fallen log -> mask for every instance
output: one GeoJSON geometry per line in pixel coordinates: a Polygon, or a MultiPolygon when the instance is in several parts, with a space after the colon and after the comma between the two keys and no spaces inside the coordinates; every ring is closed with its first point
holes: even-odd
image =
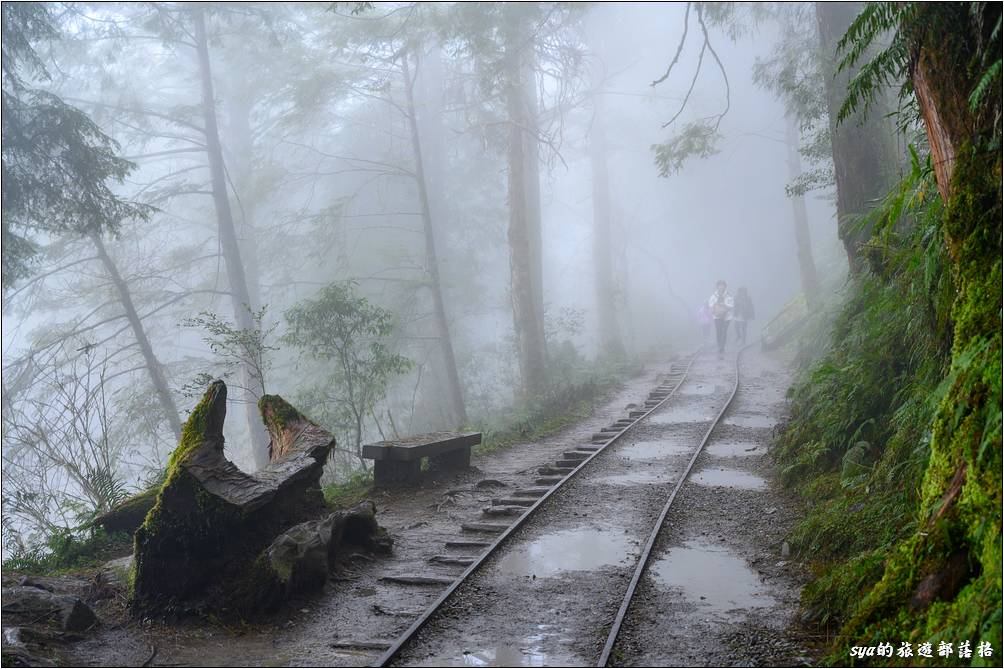
{"type": "MultiPolygon", "coordinates": [[[[271,464],[252,475],[242,471],[224,457],[223,427],[226,410],[226,385],[220,380],[212,384],[185,424],[181,441],[169,460],[166,479],[142,525],[136,531],[130,605],[133,613],[142,615],[197,611],[246,616],[261,608],[273,607],[278,598],[298,589],[298,584],[287,587],[266,553],[278,537],[297,525],[322,516],[325,506],[319,483],[322,468],[335,441],[332,436],[277,396],[264,396],[258,405],[271,438],[271,464]]],[[[316,585],[317,573],[309,570],[309,581],[316,585]]],[[[331,537],[322,530],[315,543],[331,537]]],[[[379,529],[372,520],[373,536],[379,529]]]]}

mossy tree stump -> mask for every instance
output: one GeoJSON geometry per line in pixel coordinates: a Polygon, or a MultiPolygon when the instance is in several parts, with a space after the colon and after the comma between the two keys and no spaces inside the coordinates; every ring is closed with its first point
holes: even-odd
{"type": "Polygon", "coordinates": [[[233,593],[248,593],[247,579],[258,571],[254,562],[279,534],[297,524],[320,516],[325,505],[318,481],[335,439],[277,396],[264,396],[258,405],[272,440],[270,465],[250,476],[225,458],[223,428],[226,411],[227,386],[220,380],[212,384],[185,424],[180,444],[170,458],[164,484],[142,526],[136,531],[130,608],[137,614],[207,611],[223,614],[248,606],[246,595],[241,603],[234,602],[233,593]]]}

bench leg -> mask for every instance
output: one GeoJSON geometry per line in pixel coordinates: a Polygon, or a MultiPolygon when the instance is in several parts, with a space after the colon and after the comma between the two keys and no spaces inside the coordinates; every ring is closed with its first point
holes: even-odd
{"type": "Polygon", "coordinates": [[[374,486],[378,488],[387,487],[413,485],[418,483],[420,472],[420,461],[412,461],[408,462],[378,460],[374,461],[374,486]]]}
{"type": "Polygon", "coordinates": [[[430,471],[439,471],[470,468],[470,447],[465,447],[443,454],[436,456],[431,456],[428,458],[430,471]]]}

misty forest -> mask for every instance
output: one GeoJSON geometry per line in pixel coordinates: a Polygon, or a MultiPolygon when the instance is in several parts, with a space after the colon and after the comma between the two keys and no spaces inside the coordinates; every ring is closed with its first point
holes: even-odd
{"type": "Polygon", "coordinates": [[[999,666],[1002,640],[1001,3],[4,2],[2,6],[2,490],[3,666],[999,666]]]}

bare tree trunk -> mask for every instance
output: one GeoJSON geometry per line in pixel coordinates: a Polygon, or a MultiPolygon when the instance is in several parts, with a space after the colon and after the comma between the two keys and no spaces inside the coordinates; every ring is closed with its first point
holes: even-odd
{"type": "Polygon", "coordinates": [[[860,9],[860,2],[816,2],[815,9],[820,42],[829,67],[823,66],[837,195],[838,234],[845,248],[852,274],[860,272],[863,266],[860,256],[860,246],[872,236],[870,228],[860,225],[860,219],[886,192],[888,167],[895,164],[889,144],[889,137],[883,125],[884,109],[872,109],[867,116],[859,113],[838,124],[837,118],[846,95],[848,83],[857,71],[849,68],[838,72],[836,65],[836,45],[860,9]]]}
{"type": "MultiPolygon", "coordinates": [[[[225,263],[236,323],[241,329],[250,330],[255,327],[251,315],[254,308],[248,288],[240,247],[229,200],[225,169],[217,119],[211,64],[206,33],[204,11],[200,8],[194,11],[194,29],[201,81],[203,113],[214,204],[216,211],[220,241],[225,263]]],[[[242,365],[243,398],[254,463],[260,469],[268,464],[268,440],[261,421],[257,415],[257,398],[253,390],[257,377],[250,365],[242,365]]]]}
{"type": "MultiPolygon", "coordinates": [[[[793,211],[794,234],[802,288],[807,304],[814,307],[818,301],[819,289],[817,272],[813,256],[807,211],[804,197],[801,193],[791,196],[793,211]]],[[[789,114],[786,125],[786,141],[788,149],[788,159],[789,179],[794,180],[800,176],[802,171],[799,149],[799,134],[794,120],[789,114]]]]}
{"type": "Polygon", "coordinates": [[[590,154],[592,177],[595,282],[600,350],[601,354],[609,356],[623,355],[624,349],[619,330],[614,297],[614,288],[611,231],[611,210],[606,138],[603,117],[603,106],[602,93],[595,91],[593,97],[594,116],[590,138],[590,154]]]}
{"type": "MultiPolygon", "coordinates": [[[[532,282],[534,293],[534,306],[539,321],[543,325],[545,321],[543,278],[543,240],[540,177],[539,122],[538,123],[539,109],[534,70],[534,56],[531,52],[523,58],[522,73],[526,106],[524,139],[525,177],[527,219],[531,249],[531,260],[532,282]]],[[[545,338],[545,353],[547,343],[545,338]]]]}
{"type": "Polygon", "coordinates": [[[430,205],[419,127],[414,98],[414,84],[408,62],[408,54],[404,53],[401,58],[402,69],[407,97],[407,114],[413,149],[416,182],[418,189],[424,229],[425,247],[425,261],[430,280],[429,286],[433,300],[434,318],[442,359],[446,373],[448,398],[453,426],[458,428],[466,423],[467,417],[454,351],[443,299],[435,239],[435,233],[430,205]]]}
{"type": "Polygon", "coordinates": [[[229,125],[228,145],[232,153],[234,166],[233,175],[234,188],[238,199],[240,224],[238,240],[244,267],[251,308],[255,310],[261,307],[260,275],[257,232],[255,227],[257,198],[253,192],[254,160],[254,137],[251,125],[251,114],[253,106],[252,88],[243,72],[234,75],[241,78],[238,89],[231,91],[225,98],[228,111],[229,125]]]}
{"type": "Polygon", "coordinates": [[[522,80],[522,32],[520,28],[519,8],[511,8],[508,19],[506,47],[506,101],[510,127],[508,149],[508,165],[509,222],[508,237],[510,249],[511,295],[523,394],[527,396],[539,395],[547,386],[546,354],[543,324],[537,304],[537,293],[534,288],[533,249],[533,230],[527,213],[529,197],[527,191],[525,143],[524,137],[527,125],[526,113],[525,86],[522,80]]]}
{"type": "Polygon", "coordinates": [[[141,351],[148,374],[153,385],[165,417],[177,441],[181,439],[182,425],[177,407],[168,385],[161,363],[155,354],[142,322],[134,305],[129,287],[121,275],[114,261],[108,253],[99,234],[92,231],[89,236],[96,249],[99,257],[115,287],[136,341],[141,351]]]}

